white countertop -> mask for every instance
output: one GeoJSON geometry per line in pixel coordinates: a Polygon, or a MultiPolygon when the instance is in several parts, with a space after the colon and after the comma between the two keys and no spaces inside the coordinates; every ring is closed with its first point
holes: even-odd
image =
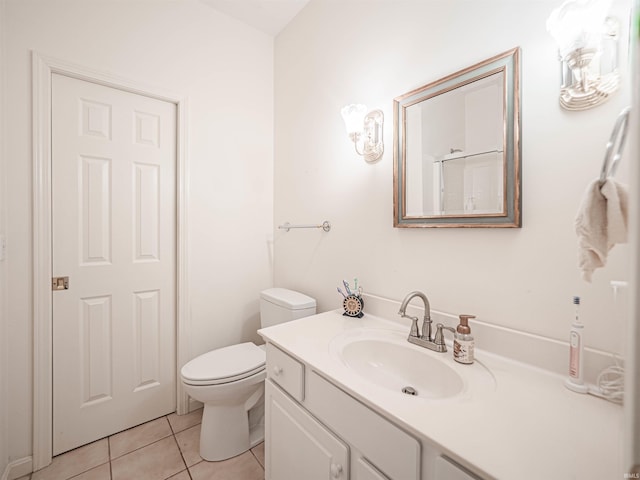
{"type": "MultiPolygon", "coordinates": [[[[427,440],[438,450],[486,478],[527,480],[580,479],[604,480],[622,478],[622,407],[590,395],[577,394],[566,389],[561,376],[476,349],[476,363],[470,366],[457,364],[452,358],[451,349],[446,353],[428,352],[442,359],[464,376],[466,368],[472,377],[486,367],[495,378],[495,388],[481,388],[474,391],[472,381],[463,393],[449,399],[433,400],[410,396],[382,388],[360,377],[330,352],[330,344],[337,336],[359,328],[389,329],[408,334],[403,326],[369,314],[360,319],[343,316],[341,309],[258,330],[264,339],[280,347],[328,378],[360,401],[415,435],[427,440]]],[[[408,342],[407,346],[429,352],[408,342]]]]}

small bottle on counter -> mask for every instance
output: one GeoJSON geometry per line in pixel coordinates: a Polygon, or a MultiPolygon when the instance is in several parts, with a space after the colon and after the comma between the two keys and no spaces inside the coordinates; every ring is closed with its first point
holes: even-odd
{"type": "Polygon", "coordinates": [[[475,318],[475,316],[463,314],[464,315],[459,315],[460,322],[457,326],[454,341],[454,349],[453,354],[455,361],[464,364],[472,364],[474,361],[474,338],[471,334],[471,330],[468,324],[468,320],[475,318]]]}

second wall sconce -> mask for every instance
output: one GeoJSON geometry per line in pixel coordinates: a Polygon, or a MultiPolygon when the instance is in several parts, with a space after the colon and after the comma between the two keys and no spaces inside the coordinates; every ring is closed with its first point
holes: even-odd
{"type": "Polygon", "coordinates": [[[558,8],[553,11],[547,21],[547,28],[558,44],[559,57],[561,64],[561,84],[560,105],[567,110],[585,110],[601,104],[609,99],[610,95],[618,89],[620,81],[618,70],[618,23],[616,19],[607,16],[611,5],[611,0],[567,0],[558,8]]]}
{"type": "Polygon", "coordinates": [[[356,152],[365,159],[369,163],[375,162],[381,158],[384,151],[383,138],[383,124],[384,118],[382,110],[373,110],[367,113],[367,106],[359,104],[351,104],[342,108],[341,112],[349,138],[354,142],[356,152]]]}

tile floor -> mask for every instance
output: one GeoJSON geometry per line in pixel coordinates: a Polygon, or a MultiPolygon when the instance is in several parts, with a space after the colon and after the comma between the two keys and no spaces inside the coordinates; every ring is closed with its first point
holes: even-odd
{"type": "Polygon", "coordinates": [[[204,462],[199,454],[199,440],[202,409],[183,416],[172,414],[94,442],[56,457],[50,465],[18,480],[203,480],[264,480],[264,443],[239,456],[220,462],[204,462]]]}

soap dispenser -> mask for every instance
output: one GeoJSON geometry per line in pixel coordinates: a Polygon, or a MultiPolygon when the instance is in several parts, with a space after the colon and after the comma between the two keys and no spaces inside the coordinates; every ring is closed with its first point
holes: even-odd
{"type": "Polygon", "coordinates": [[[454,349],[453,354],[456,361],[463,364],[472,364],[474,361],[474,338],[471,334],[471,330],[468,324],[468,320],[475,318],[475,316],[463,314],[464,315],[459,315],[459,323],[457,326],[454,339],[454,349]]]}

